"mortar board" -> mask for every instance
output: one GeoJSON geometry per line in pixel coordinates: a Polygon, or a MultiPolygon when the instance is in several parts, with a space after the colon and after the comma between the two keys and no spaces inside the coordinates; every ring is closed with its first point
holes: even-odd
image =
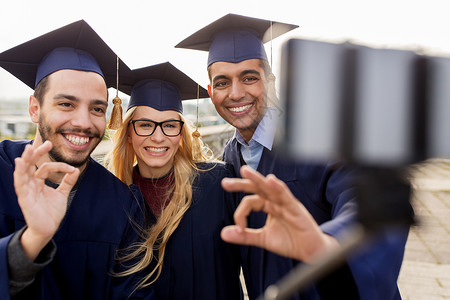
{"type": "Polygon", "coordinates": [[[169,110],[173,110],[182,113],[183,110],[181,101],[190,99],[205,98],[209,97],[207,90],[200,86],[193,80],[184,73],[168,62],[156,65],[132,70],[134,78],[132,84],[119,83],[119,90],[131,96],[127,110],[135,106],[148,106],[160,111],[169,110]]]}
{"type": "MultiPolygon", "coordinates": [[[[0,56],[0,65],[31,88],[34,89],[39,82],[45,77],[59,70],[65,69],[69,69],[94,72],[100,74],[105,80],[107,87],[116,87],[117,67],[117,56],[110,48],[84,20],[80,20],[40,36],[1,53],[0,56]]],[[[126,81],[130,76],[131,70],[119,59],[119,67],[121,78],[126,81]]]]}
{"type": "Polygon", "coordinates": [[[215,62],[221,61],[235,63],[250,59],[261,59],[268,60],[263,44],[285,33],[298,27],[297,25],[289,24],[254,18],[232,14],[228,14],[196,32],[175,46],[177,48],[182,48],[209,51],[208,62],[208,66],[215,62]]]}

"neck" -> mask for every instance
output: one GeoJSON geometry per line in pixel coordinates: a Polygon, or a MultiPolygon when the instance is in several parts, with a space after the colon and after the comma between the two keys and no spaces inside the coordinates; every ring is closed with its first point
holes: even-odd
{"type": "Polygon", "coordinates": [[[165,177],[168,174],[172,171],[173,167],[173,165],[168,168],[150,168],[146,167],[145,163],[141,163],[140,165],[138,161],[138,166],[139,173],[143,178],[148,179],[157,179],[165,177]]]}
{"type": "Polygon", "coordinates": [[[240,135],[242,136],[246,143],[248,143],[251,139],[256,129],[257,128],[253,128],[251,129],[247,129],[241,130],[243,129],[237,129],[240,135]]]}

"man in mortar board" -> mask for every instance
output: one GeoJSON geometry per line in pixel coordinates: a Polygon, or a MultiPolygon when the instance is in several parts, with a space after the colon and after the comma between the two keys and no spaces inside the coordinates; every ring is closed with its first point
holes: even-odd
{"type": "MultiPolygon", "coordinates": [[[[273,174],[284,182],[316,222],[315,226],[306,226],[310,232],[299,244],[304,245],[302,261],[308,263],[313,261],[315,255],[339,247],[339,238],[355,219],[355,206],[352,182],[353,172],[340,164],[332,163],[325,166],[306,163],[294,163],[283,159],[283,153],[278,153],[272,149],[277,123],[277,117],[283,113],[278,110],[273,76],[263,43],[297,27],[298,26],[229,14],[210,24],[179,43],[176,47],[209,51],[207,68],[210,81],[208,89],[212,101],[217,111],[225,120],[236,128],[235,136],[227,143],[224,152],[224,160],[234,165],[237,172],[244,164],[264,175],[273,174]]],[[[330,275],[296,297],[303,299],[351,299],[355,298],[370,299],[399,299],[400,295],[396,283],[403,256],[407,233],[388,235],[381,241],[348,261],[347,265],[330,275]]],[[[248,219],[248,228],[264,228],[257,232],[228,228],[227,235],[222,235],[227,241],[251,246],[241,248],[244,263],[243,270],[250,299],[254,299],[263,293],[268,286],[277,282],[299,262],[253,246],[268,247],[263,242],[261,234],[267,231],[266,214],[262,212],[252,212],[248,219]]],[[[228,183],[223,186],[230,191],[238,191],[241,184],[237,183],[232,189],[228,183]]],[[[272,236],[271,241],[275,241],[276,236],[272,236]]]]}
{"type": "MultiPolygon", "coordinates": [[[[116,260],[117,250],[126,248],[137,239],[136,225],[143,226],[144,218],[142,199],[135,198],[131,189],[89,156],[104,136],[106,124],[106,112],[108,104],[108,87],[115,85],[117,57],[88,24],[81,20],[41,36],[4,52],[0,54],[0,65],[33,89],[34,93],[29,100],[29,115],[37,127],[35,139],[31,141],[15,141],[5,140],[0,143],[0,195],[0,211],[2,215],[0,222],[0,299],[125,299],[131,294],[137,283],[137,277],[115,277],[111,273],[121,271],[116,260]]],[[[126,78],[129,68],[120,61],[121,78],[126,78]]],[[[144,295],[132,294],[138,298],[153,298],[153,294],[148,291],[140,290],[144,295]]]]}

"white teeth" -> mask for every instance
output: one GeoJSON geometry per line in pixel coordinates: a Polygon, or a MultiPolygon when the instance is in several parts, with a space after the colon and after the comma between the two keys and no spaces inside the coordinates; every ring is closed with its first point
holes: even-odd
{"type": "Polygon", "coordinates": [[[72,144],[79,145],[83,145],[87,143],[88,143],[89,139],[88,137],[82,137],[71,135],[65,135],[66,139],[70,141],[72,144]]]}
{"type": "Polygon", "coordinates": [[[159,148],[149,147],[145,147],[146,151],[153,152],[155,152],[159,153],[167,151],[167,148],[163,147],[165,148],[159,148]]]}
{"type": "Polygon", "coordinates": [[[233,107],[228,109],[232,111],[235,112],[240,112],[244,111],[248,109],[253,105],[251,104],[249,105],[247,105],[239,107],[233,107]]]}

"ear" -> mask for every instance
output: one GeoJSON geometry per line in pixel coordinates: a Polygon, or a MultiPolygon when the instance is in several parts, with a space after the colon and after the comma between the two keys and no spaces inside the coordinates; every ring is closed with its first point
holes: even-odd
{"type": "Polygon", "coordinates": [[[29,114],[31,119],[33,123],[38,123],[39,121],[39,117],[40,105],[38,99],[32,95],[31,95],[29,99],[29,114]]]}
{"type": "Polygon", "coordinates": [[[214,102],[212,95],[212,91],[211,86],[212,85],[208,84],[208,94],[212,102],[214,103],[214,102]]]}
{"type": "Polygon", "coordinates": [[[127,142],[131,144],[132,142],[131,133],[130,132],[130,128],[128,128],[127,131],[126,136],[127,134],[127,142]]]}

